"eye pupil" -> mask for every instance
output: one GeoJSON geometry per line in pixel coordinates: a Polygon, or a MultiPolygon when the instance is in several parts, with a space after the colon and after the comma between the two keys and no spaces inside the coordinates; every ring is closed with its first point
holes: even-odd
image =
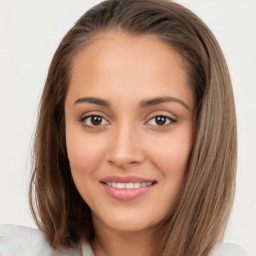
{"type": "Polygon", "coordinates": [[[94,125],[100,125],[102,121],[102,117],[98,116],[92,116],[91,119],[91,123],[94,125]]]}
{"type": "Polygon", "coordinates": [[[162,116],[158,116],[157,118],[156,116],[156,124],[160,125],[164,125],[166,122],[166,117],[162,116]]]}

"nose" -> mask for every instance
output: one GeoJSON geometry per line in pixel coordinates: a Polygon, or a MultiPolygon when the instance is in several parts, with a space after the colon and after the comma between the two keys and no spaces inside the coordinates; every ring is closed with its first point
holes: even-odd
{"type": "Polygon", "coordinates": [[[107,156],[107,161],[111,164],[123,169],[129,168],[132,165],[137,165],[141,163],[145,160],[145,156],[142,144],[140,139],[140,135],[136,129],[137,128],[127,124],[123,124],[122,126],[117,127],[113,131],[113,133],[110,139],[107,156]]]}

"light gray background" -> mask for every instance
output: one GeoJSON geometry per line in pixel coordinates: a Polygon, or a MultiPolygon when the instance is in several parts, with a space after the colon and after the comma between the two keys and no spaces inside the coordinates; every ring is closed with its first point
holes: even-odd
{"type": "MultiPolygon", "coordinates": [[[[30,174],[30,162],[31,140],[36,121],[37,108],[51,58],[63,36],[72,25],[87,9],[100,1],[70,0],[0,0],[0,223],[10,223],[35,226],[29,211],[27,196],[28,179],[30,174]]],[[[229,66],[234,88],[237,110],[239,140],[237,190],[235,203],[226,236],[226,240],[241,244],[251,255],[256,256],[256,166],[255,162],[256,156],[256,8],[256,0],[217,0],[213,1],[201,0],[178,0],[177,2],[186,6],[199,15],[213,31],[223,50],[229,66]]]]}

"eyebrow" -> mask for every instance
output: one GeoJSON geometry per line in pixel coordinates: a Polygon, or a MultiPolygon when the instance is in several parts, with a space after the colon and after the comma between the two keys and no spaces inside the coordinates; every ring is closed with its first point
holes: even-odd
{"type": "MultiPolygon", "coordinates": [[[[189,106],[183,101],[177,98],[168,96],[169,97],[159,97],[141,101],[139,105],[140,105],[141,108],[143,108],[167,102],[174,102],[179,104],[189,110],[189,106]]],[[[74,103],[75,105],[81,103],[88,103],[102,106],[109,107],[111,106],[110,102],[106,100],[100,99],[102,98],[90,97],[84,97],[77,99],[74,103]]]]}
{"type": "Polygon", "coordinates": [[[110,107],[110,102],[107,101],[99,98],[93,97],[83,97],[85,98],[80,98],[75,101],[74,104],[83,103],[87,103],[94,104],[107,107],[110,107]]]}
{"type": "Polygon", "coordinates": [[[167,102],[173,102],[178,103],[184,107],[188,110],[189,110],[189,106],[183,101],[179,99],[174,97],[169,96],[167,97],[159,97],[147,100],[143,100],[140,104],[140,107],[144,108],[145,107],[153,106],[159,104],[167,102]]]}

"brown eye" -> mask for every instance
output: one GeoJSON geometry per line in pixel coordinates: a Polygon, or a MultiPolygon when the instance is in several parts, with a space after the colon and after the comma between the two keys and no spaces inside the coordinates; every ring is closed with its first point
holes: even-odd
{"type": "Polygon", "coordinates": [[[157,116],[155,121],[157,125],[163,125],[167,122],[166,121],[167,118],[162,116],[158,116],[158,118],[157,116]]]}
{"type": "Polygon", "coordinates": [[[94,125],[100,125],[102,121],[102,117],[98,116],[92,116],[91,119],[91,123],[94,125]]]}
{"type": "Polygon", "coordinates": [[[103,116],[93,115],[89,115],[91,116],[83,117],[80,121],[83,123],[85,123],[85,125],[90,126],[98,126],[108,124],[108,123],[105,118],[101,117],[103,116]]]}
{"type": "Polygon", "coordinates": [[[173,122],[175,122],[175,120],[169,117],[165,116],[156,116],[152,118],[151,118],[149,122],[150,125],[157,126],[163,126],[173,122]]]}

